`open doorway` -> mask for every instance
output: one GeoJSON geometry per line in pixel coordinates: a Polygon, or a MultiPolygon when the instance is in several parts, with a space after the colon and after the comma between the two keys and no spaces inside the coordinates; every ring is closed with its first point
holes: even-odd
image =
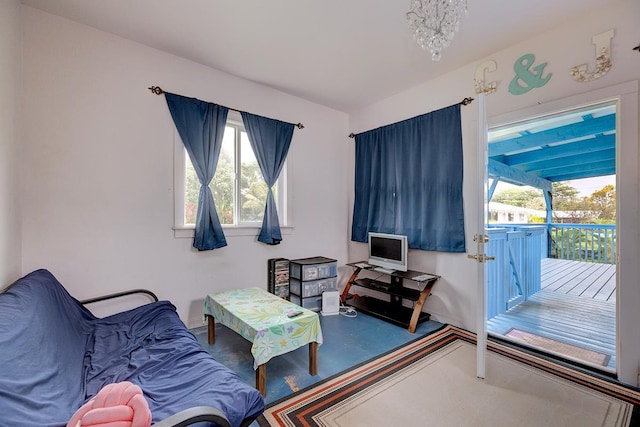
{"type": "Polygon", "coordinates": [[[489,195],[487,234],[490,240],[486,247],[487,255],[495,257],[495,262],[487,263],[487,329],[489,333],[601,370],[616,372],[616,286],[617,234],[616,211],[616,101],[577,108],[489,129],[488,148],[489,195]]]}

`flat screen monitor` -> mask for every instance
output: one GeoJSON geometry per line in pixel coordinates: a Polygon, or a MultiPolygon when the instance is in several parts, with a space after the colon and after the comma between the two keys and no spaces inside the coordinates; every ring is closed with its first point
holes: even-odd
{"type": "Polygon", "coordinates": [[[407,257],[408,249],[407,236],[403,235],[388,234],[382,233],[369,232],[368,237],[368,250],[369,258],[368,263],[382,268],[388,270],[407,271],[407,257]]]}

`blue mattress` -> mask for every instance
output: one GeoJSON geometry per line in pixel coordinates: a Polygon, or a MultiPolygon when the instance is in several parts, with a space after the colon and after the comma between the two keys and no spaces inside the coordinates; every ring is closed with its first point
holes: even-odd
{"type": "Polygon", "coordinates": [[[38,270],[21,279],[0,296],[0,407],[3,426],[64,426],[78,408],[107,384],[127,380],[141,387],[148,402],[155,422],[188,408],[199,406],[211,406],[220,409],[235,427],[244,419],[257,417],[264,409],[264,402],[258,391],[244,382],[233,372],[213,359],[201,346],[179,318],[173,305],[166,301],[149,304],[105,318],[97,318],[72,297],[49,271],[38,270]]]}

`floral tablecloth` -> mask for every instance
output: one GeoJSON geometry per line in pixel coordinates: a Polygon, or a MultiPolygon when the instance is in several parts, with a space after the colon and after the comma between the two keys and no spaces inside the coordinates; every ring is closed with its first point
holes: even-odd
{"type": "Polygon", "coordinates": [[[323,338],[318,314],[274,295],[262,289],[254,287],[250,288],[226,291],[207,295],[204,302],[204,314],[211,316],[217,321],[233,330],[248,340],[253,343],[251,350],[254,360],[254,369],[274,357],[296,349],[312,342],[322,344],[323,338]],[[303,313],[293,318],[287,316],[298,311],[303,313]]]}

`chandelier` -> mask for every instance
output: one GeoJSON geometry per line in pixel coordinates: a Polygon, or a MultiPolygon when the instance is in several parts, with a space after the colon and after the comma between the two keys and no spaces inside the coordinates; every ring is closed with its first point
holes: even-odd
{"type": "Polygon", "coordinates": [[[432,53],[432,61],[438,61],[441,59],[441,51],[447,47],[459,28],[459,22],[462,14],[467,12],[467,0],[412,0],[410,10],[406,15],[409,26],[417,42],[425,51],[428,50],[432,53]]]}

